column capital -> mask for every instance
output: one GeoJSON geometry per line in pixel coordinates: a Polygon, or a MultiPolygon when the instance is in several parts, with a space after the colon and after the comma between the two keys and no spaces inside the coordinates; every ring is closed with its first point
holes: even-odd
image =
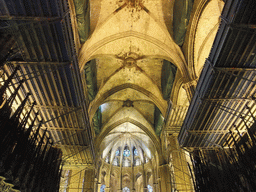
{"type": "Polygon", "coordinates": [[[187,94],[188,99],[190,102],[195,92],[196,87],[198,80],[199,79],[196,79],[183,83],[182,87],[184,88],[187,94]]]}
{"type": "Polygon", "coordinates": [[[192,86],[196,86],[198,81],[198,79],[193,79],[193,80],[186,82],[184,82],[182,86],[183,86],[184,90],[185,89],[188,87],[192,86]]]}

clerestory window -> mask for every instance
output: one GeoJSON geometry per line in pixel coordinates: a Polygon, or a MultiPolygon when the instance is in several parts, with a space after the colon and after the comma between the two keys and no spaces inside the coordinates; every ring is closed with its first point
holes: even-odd
{"type": "Polygon", "coordinates": [[[130,192],[130,189],[128,187],[124,187],[123,190],[123,192],[130,192]]]}
{"type": "Polygon", "coordinates": [[[107,187],[103,184],[102,186],[101,184],[100,192],[105,192],[105,187],[107,187]]]}

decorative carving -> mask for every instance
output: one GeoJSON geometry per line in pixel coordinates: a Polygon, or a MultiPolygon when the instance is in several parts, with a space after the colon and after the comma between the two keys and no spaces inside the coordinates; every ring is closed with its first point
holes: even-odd
{"type": "Polygon", "coordinates": [[[183,84],[184,89],[186,89],[186,87],[194,86],[198,85],[197,84],[198,79],[194,79],[194,80],[187,82],[183,84]]]}
{"type": "Polygon", "coordinates": [[[128,68],[131,68],[136,67],[136,60],[132,58],[128,58],[124,60],[124,66],[128,68]]]}
{"type": "Polygon", "coordinates": [[[144,5],[143,7],[143,1],[141,0],[117,0],[116,4],[120,7],[126,6],[125,10],[128,10],[129,14],[130,12],[131,17],[133,20],[135,22],[140,19],[140,15],[139,12],[143,9],[144,5]]]}
{"type": "Polygon", "coordinates": [[[196,87],[198,79],[194,79],[194,80],[184,83],[182,87],[185,89],[189,100],[191,100],[195,92],[196,87]]]}
{"type": "Polygon", "coordinates": [[[133,103],[134,102],[128,99],[127,100],[123,102],[123,106],[121,107],[134,107],[133,103]]]}
{"type": "Polygon", "coordinates": [[[142,54],[139,54],[139,48],[138,50],[138,48],[130,47],[130,51],[128,52],[122,52],[117,55],[116,54],[116,58],[121,59],[119,60],[123,60],[123,66],[129,68],[137,67],[137,61],[142,59],[145,58],[142,54]],[[138,53],[133,52],[132,49],[134,49],[134,51],[138,52],[138,53]]]}

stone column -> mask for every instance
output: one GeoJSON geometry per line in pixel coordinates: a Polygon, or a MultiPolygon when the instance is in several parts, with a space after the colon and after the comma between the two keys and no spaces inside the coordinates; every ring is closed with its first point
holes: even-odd
{"type": "Polygon", "coordinates": [[[197,82],[197,80],[193,80],[188,82],[187,82],[183,84],[183,88],[184,88],[187,94],[188,100],[191,101],[195,93],[197,82]]]}
{"type": "Polygon", "coordinates": [[[100,192],[101,185],[102,184],[98,182],[97,185],[97,192],[100,192]]]}
{"type": "Polygon", "coordinates": [[[123,180],[122,175],[122,163],[120,163],[120,191],[122,191],[122,178],[123,180]]]}
{"type": "Polygon", "coordinates": [[[97,172],[97,181],[96,186],[97,186],[95,190],[93,191],[97,192],[100,192],[100,188],[102,184],[102,174],[101,176],[102,169],[104,162],[102,159],[100,159],[97,164],[95,171],[97,172]]]}
{"type": "Polygon", "coordinates": [[[159,168],[159,172],[161,180],[160,185],[161,185],[160,188],[161,186],[161,191],[170,192],[171,192],[170,176],[169,169],[169,165],[167,164],[163,164],[165,165],[161,165],[159,168]]]}
{"type": "Polygon", "coordinates": [[[89,170],[85,170],[84,176],[83,191],[90,192],[92,192],[94,187],[94,169],[87,169],[89,170]]]}
{"type": "Polygon", "coordinates": [[[143,172],[143,192],[147,192],[147,184],[145,171],[144,166],[145,161],[143,164],[142,162],[143,172]]]}
{"type": "Polygon", "coordinates": [[[94,180],[94,192],[97,192],[97,188],[98,180],[96,177],[94,180]]]}
{"type": "MultiPolygon", "coordinates": [[[[158,181],[157,188],[157,192],[161,192],[161,178],[160,177],[156,180],[158,181]]],[[[160,173],[159,174],[160,176],[160,173]]]]}
{"type": "Polygon", "coordinates": [[[132,183],[132,190],[130,191],[135,192],[135,182],[134,171],[134,167],[133,163],[134,165],[134,161],[131,166],[132,166],[132,179],[131,177],[132,183]]]}
{"type": "Polygon", "coordinates": [[[110,167],[106,174],[105,181],[105,186],[106,184],[105,191],[105,192],[109,192],[110,190],[110,184],[111,174],[111,170],[112,168],[110,164],[110,167]]]}

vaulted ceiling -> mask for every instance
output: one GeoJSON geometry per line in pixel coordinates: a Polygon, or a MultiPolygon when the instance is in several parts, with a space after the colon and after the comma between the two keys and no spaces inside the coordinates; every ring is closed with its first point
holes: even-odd
{"type": "Polygon", "coordinates": [[[194,80],[199,77],[204,61],[208,55],[219,24],[219,16],[224,5],[222,1],[214,0],[208,3],[204,1],[195,1],[202,6],[192,11],[201,20],[195,19],[194,27],[188,26],[190,15],[193,5],[193,1],[187,0],[181,1],[153,0],[119,0],[115,1],[105,0],[92,1],[88,3],[81,0],[70,1],[71,5],[71,12],[76,16],[72,21],[74,32],[79,35],[74,37],[78,53],[78,61],[87,100],[89,119],[95,141],[96,154],[100,156],[104,149],[113,146],[113,142],[124,145],[128,145],[128,141],[140,139],[146,143],[153,153],[162,159],[160,135],[164,126],[165,131],[178,133],[186,113],[189,104],[186,92],[181,85],[194,80]],[[192,40],[198,42],[188,45],[189,33],[193,33],[192,40]],[[187,50],[192,52],[192,62],[186,55],[187,50]],[[191,28],[186,38],[187,27],[191,28]]]}
{"type": "MultiPolygon", "coordinates": [[[[84,44],[80,44],[81,48],[79,52],[79,64],[89,101],[88,106],[88,111],[91,125],[95,132],[96,149],[100,154],[103,148],[113,144],[113,140],[120,140],[119,144],[128,145],[128,141],[139,139],[152,149],[154,153],[161,157],[160,136],[168,108],[170,97],[176,77],[186,80],[190,79],[185,58],[180,46],[174,41],[173,32],[173,13],[174,1],[159,1],[125,0],[116,1],[102,0],[100,1],[90,1],[90,34],[84,44]]],[[[186,111],[187,99],[185,92],[180,96],[186,111]]],[[[83,2],[75,1],[76,11],[83,2]]],[[[78,30],[82,28],[86,28],[85,23],[79,26],[79,20],[77,20],[78,24],[78,30]]],[[[86,10],[82,14],[87,15],[86,10]]]]}
{"type": "Polygon", "coordinates": [[[62,149],[65,169],[89,168],[94,169],[98,158],[111,154],[111,162],[117,149],[137,148],[142,159],[146,157],[155,159],[160,165],[168,159],[169,150],[179,147],[175,137],[178,136],[179,145],[188,149],[222,147],[226,145],[233,145],[230,132],[238,139],[251,125],[256,112],[255,97],[255,38],[255,12],[256,8],[254,0],[118,0],[33,0],[1,0],[0,5],[0,62],[11,48],[12,52],[4,62],[4,66],[1,70],[1,84],[13,71],[15,66],[20,65],[20,69],[11,82],[7,94],[8,95],[24,80],[13,108],[17,107],[28,92],[32,94],[23,115],[27,112],[36,100],[35,111],[40,111],[39,120],[42,120],[42,129],[47,131],[47,136],[51,138],[55,146],[62,149]]]}
{"type": "Polygon", "coordinates": [[[140,140],[152,151],[152,156],[161,158],[161,135],[164,127],[166,133],[179,132],[189,105],[189,99],[182,85],[198,79],[205,59],[209,54],[219,23],[218,19],[224,3],[218,0],[184,0],[180,1],[168,0],[95,0],[91,1],[79,0],[33,1],[7,0],[1,2],[1,32],[12,35],[16,42],[14,48],[20,50],[19,54],[9,60],[4,70],[10,75],[15,65],[20,65],[21,69],[11,85],[15,87],[17,82],[22,79],[26,79],[19,97],[23,98],[25,92],[32,92],[31,104],[35,100],[44,122],[43,128],[49,130],[49,135],[54,141],[56,145],[63,149],[65,162],[71,165],[80,165],[93,164],[93,159],[102,153],[105,147],[117,145],[125,145],[129,142],[136,142],[140,140]],[[193,18],[189,24],[189,18],[193,18]]]}

